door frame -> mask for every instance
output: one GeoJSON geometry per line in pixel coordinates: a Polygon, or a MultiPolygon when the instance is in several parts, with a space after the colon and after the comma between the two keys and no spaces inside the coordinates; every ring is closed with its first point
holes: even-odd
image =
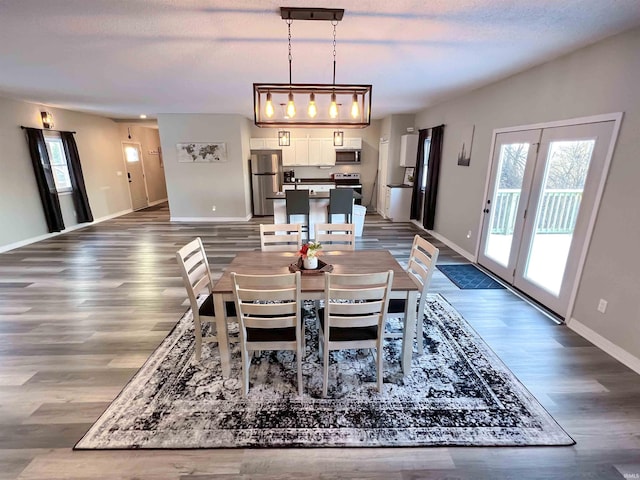
{"type": "MultiPolygon", "coordinates": [[[[133,144],[137,145],[140,153],[140,161],[143,177],[143,182],[145,190],[145,194],[147,201],[147,206],[142,208],[149,208],[149,196],[147,183],[146,179],[147,179],[145,168],[144,155],[141,142],[134,141],[128,140],[121,140],[121,150],[125,173],[128,173],[127,162],[124,148],[125,144],[133,144]]],[[[129,194],[130,204],[131,210],[134,211],[133,206],[133,199],[132,197],[128,179],[128,175],[126,176],[127,182],[127,190],[129,194]]]]}
{"type": "MultiPolygon", "coordinates": [[[[493,129],[484,189],[481,206],[478,213],[478,232],[482,232],[483,222],[487,216],[481,211],[485,208],[485,204],[490,188],[491,174],[493,167],[494,152],[497,134],[521,131],[578,125],[583,124],[613,121],[614,125],[610,141],[608,146],[601,177],[598,181],[594,202],[594,207],[590,213],[585,233],[585,237],[579,253],[577,270],[571,286],[568,305],[564,316],[565,322],[569,320],[573,311],[581,276],[589,247],[591,241],[610,167],[624,113],[620,112],[610,113],[562,120],[493,129]]],[[[473,261],[477,263],[480,251],[481,235],[477,236],[473,261]]]]}

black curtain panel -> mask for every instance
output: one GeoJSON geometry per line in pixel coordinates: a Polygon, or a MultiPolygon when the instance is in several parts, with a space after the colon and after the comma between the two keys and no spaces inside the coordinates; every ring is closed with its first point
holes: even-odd
{"type": "Polygon", "coordinates": [[[420,199],[421,179],[422,179],[424,164],[423,166],[424,148],[425,141],[428,137],[429,129],[419,130],[419,137],[416,164],[414,175],[414,181],[410,217],[412,219],[419,219],[420,207],[419,203],[420,199]]]}
{"type": "Polygon", "coordinates": [[[432,230],[434,226],[438,185],[439,173],[442,155],[443,138],[444,130],[444,125],[431,128],[431,135],[430,150],[428,162],[427,177],[427,183],[425,195],[423,222],[424,227],[428,230],[432,230]]]}
{"type": "Polygon", "coordinates": [[[57,232],[61,231],[65,228],[57,192],[44,137],[42,130],[33,128],[25,128],[27,135],[29,148],[37,184],[42,203],[49,232],[57,232]]]}
{"type": "Polygon", "coordinates": [[[72,132],[60,132],[62,142],[65,150],[68,168],[73,191],[72,194],[78,223],[92,222],[93,218],[86,191],[80,159],[76,143],[72,132]]]}

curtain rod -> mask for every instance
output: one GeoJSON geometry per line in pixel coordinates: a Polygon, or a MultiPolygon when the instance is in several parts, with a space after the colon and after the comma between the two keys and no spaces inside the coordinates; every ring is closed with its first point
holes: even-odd
{"type": "MultiPolygon", "coordinates": [[[[38,130],[47,131],[52,131],[62,133],[70,133],[75,134],[78,132],[74,131],[63,131],[51,129],[40,129],[38,130]]],[[[20,126],[21,129],[34,128],[36,127],[30,127],[20,126]]]]}

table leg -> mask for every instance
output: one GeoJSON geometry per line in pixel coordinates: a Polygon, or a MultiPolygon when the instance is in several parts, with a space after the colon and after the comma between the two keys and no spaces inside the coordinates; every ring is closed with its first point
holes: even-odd
{"type": "Polygon", "coordinates": [[[214,308],[216,315],[216,335],[218,339],[218,342],[222,372],[223,378],[229,378],[231,373],[229,343],[228,332],[224,301],[222,295],[217,294],[213,294],[214,308]]]}
{"type": "Polygon", "coordinates": [[[402,345],[402,370],[405,377],[411,370],[411,364],[413,349],[413,342],[415,334],[416,320],[416,308],[418,292],[413,290],[408,292],[407,296],[406,307],[404,318],[403,336],[402,345]]]}

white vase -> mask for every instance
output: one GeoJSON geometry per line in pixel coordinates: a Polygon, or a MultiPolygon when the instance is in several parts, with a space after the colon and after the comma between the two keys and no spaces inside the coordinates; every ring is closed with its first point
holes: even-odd
{"type": "Polygon", "coordinates": [[[316,257],[307,257],[303,259],[303,265],[305,269],[309,270],[318,268],[318,258],[316,257]]]}

